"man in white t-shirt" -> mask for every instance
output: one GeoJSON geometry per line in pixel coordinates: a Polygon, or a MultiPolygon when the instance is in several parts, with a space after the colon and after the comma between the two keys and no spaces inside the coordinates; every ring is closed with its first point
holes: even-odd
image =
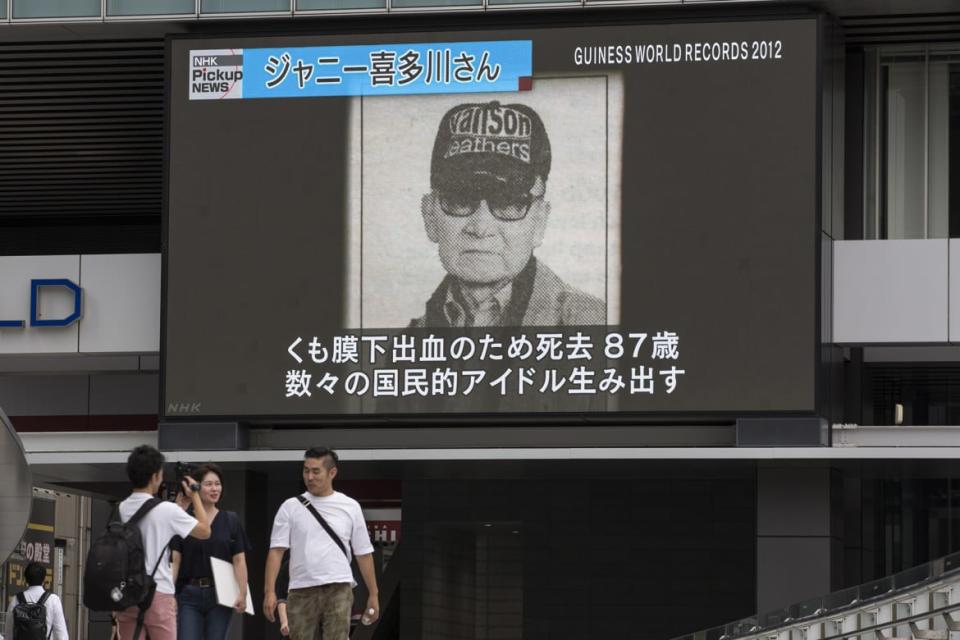
{"type": "MultiPolygon", "coordinates": [[[[144,617],[144,630],[151,640],[177,640],[175,586],[169,557],[162,557],[170,541],[175,535],[206,539],[210,536],[210,525],[199,494],[199,487],[192,478],[187,477],[183,482],[183,494],[179,495],[177,504],[165,501],[150,510],[139,523],[144,549],[146,571],[150,574],[155,568],[156,593],[144,617]],[[190,516],[184,509],[189,501],[196,517],[190,516]]],[[[119,504],[119,518],[126,523],[145,502],[153,498],[163,484],[163,466],[165,458],[161,452],[148,445],[142,445],[132,450],[127,463],[127,474],[133,488],[131,495],[119,504]]],[[[117,613],[117,621],[121,640],[133,640],[139,610],[136,606],[117,613]]]]}
{"type": "Polygon", "coordinates": [[[290,640],[315,640],[321,627],[324,640],[345,640],[349,637],[354,582],[350,562],[352,551],[369,594],[364,617],[368,625],[379,617],[380,609],[372,546],[361,509],[357,501],[333,490],[333,481],[337,473],[338,457],[333,450],[315,447],[304,452],[303,479],[308,491],[300,496],[286,500],[279,509],[274,520],[269,553],[266,561],[263,608],[266,616],[272,623],[276,606],[275,584],[284,553],[288,548],[290,553],[287,610],[290,640]],[[337,538],[332,537],[302,500],[318,512],[337,538]]]}
{"type": "MultiPolygon", "coordinates": [[[[44,602],[46,625],[48,636],[51,640],[69,640],[64,614],[61,602],[56,594],[50,593],[44,602]]],[[[24,599],[27,603],[35,603],[40,601],[46,591],[43,585],[46,575],[46,570],[43,565],[32,561],[26,567],[24,575],[28,588],[22,592],[24,599]]],[[[14,639],[15,620],[14,609],[18,603],[18,599],[15,595],[11,600],[7,611],[4,629],[4,636],[9,639],[14,639]]]]}

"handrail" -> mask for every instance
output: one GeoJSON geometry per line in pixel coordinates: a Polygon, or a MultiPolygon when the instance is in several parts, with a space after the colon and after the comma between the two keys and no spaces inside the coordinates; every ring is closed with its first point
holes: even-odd
{"type": "MultiPolygon", "coordinates": [[[[863,634],[877,633],[878,640],[884,640],[880,631],[887,628],[904,625],[914,625],[917,620],[929,620],[943,614],[949,629],[960,632],[960,622],[952,621],[951,613],[960,608],[960,552],[958,552],[883,578],[807,600],[784,608],[762,613],[715,627],[682,636],[673,640],[771,640],[783,633],[798,629],[805,631],[823,622],[877,610],[885,605],[902,604],[911,598],[939,590],[956,591],[956,602],[949,602],[944,606],[901,617],[891,614],[889,621],[875,622],[865,628],[859,625],[848,633],[828,634],[825,628],[814,633],[816,640],[839,640],[863,634]]],[[[936,638],[923,636],[932,631],[915,629],[922,635],[912,634],[917,640],[942,640],[937,631],[936,638]]],[[[786,633],[784,639],[791,640],[790,633],[786,633]]]]}
{"type": "Polygon", "coordinates": [[[960,609],[960,602],[947,606],[903,618],[901,618],[860,628],[847,633],[838,634],[824,637],[820,640],[842,640],[860,635],[865,633],[876,632],[892,627],[900,626],[905,624],[909,625],[921,621],[925,621],[942,614],[952,625],[958,624],[948,615],[954,611],[960,609]]]}

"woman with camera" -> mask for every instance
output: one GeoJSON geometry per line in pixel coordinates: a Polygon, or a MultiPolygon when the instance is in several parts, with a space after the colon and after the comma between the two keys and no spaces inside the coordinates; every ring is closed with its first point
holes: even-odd
{"type": "Polygon", "coordinates": [[[234,610],[241,613],[246,609],[247,570],[245,554],[251,547],[236,512],[218,509],[217,505],[223,494],[223,478],[221,469],[213,463],[205,463],[190,470],[190,475],[197,480],[201,499],[211,524],[211,537],[205,540],[174,538],[171,543],[173,572],[177,588],[177,636],[179,640],[225,640],[234,610]],[[240,593],[232,609],[218,604],[210,558],[217,558],[232,564],[240,593]]]}

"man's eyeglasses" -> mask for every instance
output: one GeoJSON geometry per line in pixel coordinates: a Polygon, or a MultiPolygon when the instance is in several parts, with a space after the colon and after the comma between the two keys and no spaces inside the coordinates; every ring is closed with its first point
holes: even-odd
{"type": "Polygon", "coordinates": [[[489,209],[494,217],[503,221],[519,221],[526,217],[534,201],[544,196],[529,193],[517,194],[502,194],[479,196],[473,193],[457,194],[438,192],[438,199],[440,207],[446,215],[457,217],[469,217],[478,210],[482,201],[486,201],[489,209]]]}

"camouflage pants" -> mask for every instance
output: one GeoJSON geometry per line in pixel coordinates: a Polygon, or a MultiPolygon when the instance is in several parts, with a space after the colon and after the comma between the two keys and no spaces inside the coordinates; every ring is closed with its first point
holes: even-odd
{"type": "Polygon", "coordinates": [[[350,630],[350,620],[354,595],[352,587],[349,583],[335,583],[320,586],[289,590],[287,602],[287,612],[289,620],[290,640],[348,640],[350,630]]]}

